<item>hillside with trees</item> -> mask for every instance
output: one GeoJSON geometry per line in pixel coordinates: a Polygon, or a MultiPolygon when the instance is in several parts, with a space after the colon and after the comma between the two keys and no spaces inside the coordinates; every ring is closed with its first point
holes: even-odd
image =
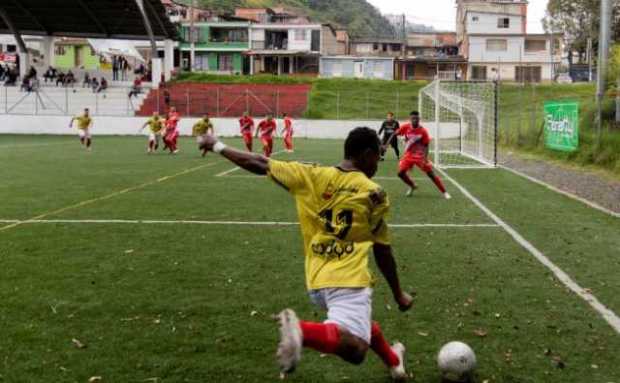
{"type": "MultiPolygon", "coordinates": [[[[268,7],[283,6],[308,16],[317,21],[333,24],[347,29],[351,37],[393,37],[395,32],[393,27],[387,19],[383,17],[379,11],[365,0],[196,0],[199,7],[233,13],[235,7],[268,7]]],[[[183,3],[188,4],[191,0],[184,0],[183,3]]]]}

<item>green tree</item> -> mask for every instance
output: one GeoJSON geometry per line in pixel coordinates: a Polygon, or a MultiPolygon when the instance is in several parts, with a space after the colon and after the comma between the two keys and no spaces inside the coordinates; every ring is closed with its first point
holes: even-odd
{"type": "MultiPolygon", "coordinates": [[[[549,0],[543,24],[548,33],[564,33],[565,46],[569,48],[569,52],[575,51],[578,55],[578,61],[583,63],[586,57],[587,41],[590,37],[593,42],[593,51],[597,52],[600,23],[600,0],[549,0]]],[[[612,39],[615,40],[620,37],[620,23],[617,16],[620,15],[620,0],[613,0],[612,31],[612,39]]],[[[568,60],[572,60],[571,55],[568,60]]]]}

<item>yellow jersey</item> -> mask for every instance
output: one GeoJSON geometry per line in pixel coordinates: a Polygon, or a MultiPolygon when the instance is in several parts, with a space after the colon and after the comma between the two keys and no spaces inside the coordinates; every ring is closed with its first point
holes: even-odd
{"type": "Polygon", "coordinates": [[[81,115],[80,116],[76,116],[74,119],[77,121],[77,125],[78,129],[83,130],[88,129],[93,119],[89,116],[81,115]]]}
{"type": "Polygon", "coordinates": [[[308,289],[316,289],[332,287],[356,288],[373,286],[374,280],[368,265],[369,252],[375,243],[389,245],[390,241],[388,228],[385,219],[389,209],[389,200],[382,188],[359,171],[348,171],[335,167],[324,167],[299,163],[270,160],[268,176],[289,191],[295,198],[304,243],[306,284],[308,289]]]}
{"type": "Polygon", "coordinates": [[[212,129],[213,131],[213,125],[210,120],[208,120],[200,119],[193,127],[193,135],[196,136],[200,135],[204,135],[207,133],[208,129],[212,129]]]}
{"type": "Polygon", "coordinates": [[[163,128],[163,121],[161,118],[157,118],[151,117],[147,122],[148,125],[151,132],[155,134],[160,132],[163,128]]]}

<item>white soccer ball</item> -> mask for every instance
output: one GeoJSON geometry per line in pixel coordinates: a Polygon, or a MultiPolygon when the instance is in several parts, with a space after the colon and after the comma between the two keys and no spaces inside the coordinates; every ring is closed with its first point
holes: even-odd
{"type": "Polygon", "coordinates": [[[440,350],[437,359],[438,367],[442,375],[443,379],[453,382],[459,382],[468,380],[476,366],[476,357],[474,351],[465,343],[456,341],[452,341],[444,345],[440,350]]]}

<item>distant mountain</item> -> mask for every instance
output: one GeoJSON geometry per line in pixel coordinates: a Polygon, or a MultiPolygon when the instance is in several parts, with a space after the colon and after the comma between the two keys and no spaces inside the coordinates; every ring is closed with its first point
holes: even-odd
{"type": "MultiPolygon", "coordinates": [[[[229,12],[233,12],[235,7],[269,7],[282,6],[306,15],[312,19],[321,22],[330,23],[345,28],[353,38],[366,37],[393,37],[395,32],[394,28],[386,18],[373,6],[364,0],[196,0],[199,7],[229,12]]],[[[176,0],[189,5],[192,0],[176,0]]]]}

